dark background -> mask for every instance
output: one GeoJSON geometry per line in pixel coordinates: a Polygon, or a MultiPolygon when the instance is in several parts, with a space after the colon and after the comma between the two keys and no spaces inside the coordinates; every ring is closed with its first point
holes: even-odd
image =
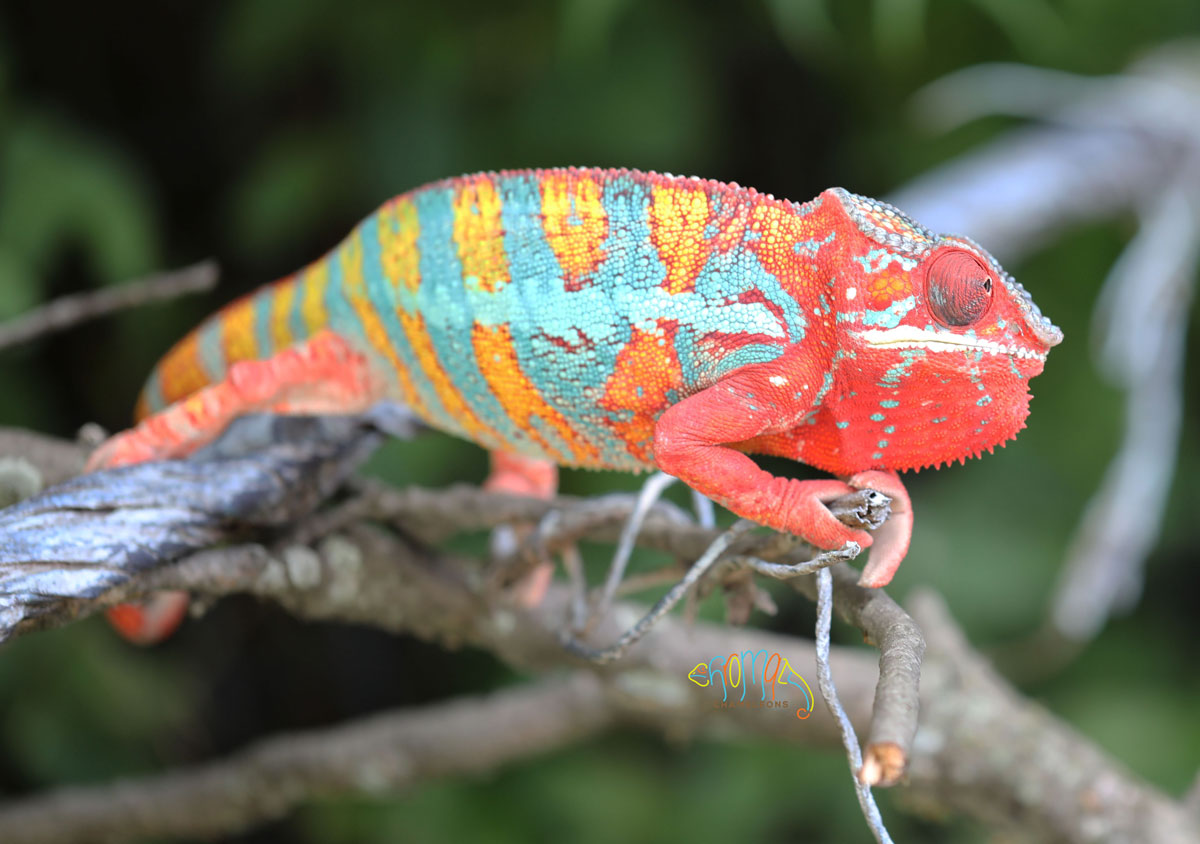
{"type": "MultiPolygon", "coordinates": [[[[215,256],[224,270],[219,292],[121,315],[0,355],[0,422],[68,436],[89,419],[119,429],[148,370],[168,345],[215,306],[320,256],[383,199],[436,178],[475,170],[575,164],[634,167],[709,176],[804,201],[831,184],[876,196],[1016,124],[995,118],[937,135],[908,116],[912,92],[948,71],[985,61],[1019,61],[1090,74],[1112,73],[1165,40],[1200,33],[1200,5],[1188,0],[884,0],[669,3],[609,0],[425,3],[288,0],[86,3],[5,0],[0,7],[0,320],[55,297],[215,256]]],[[[225,754],[264,734],[334,723],[381,708],[428,702],[521,680],[483,654],[449,652],[365,630],[298,623],[273,607],[231,599],[156,649],[123,644],[97,619],[20,641],[0,652],[0,790],[11,796],[62,783],[101,781],[225,754]]],[[[766,746],[673,745],[631,732],[506,769],[487,780],[429,784],[401,797],[326,801],[236,840],[262,842],[613,840],[866,840],[842,756],[766,746]]],[[[1095,375],[1086,339],[1094,295],[1134,227],[1129,218],[1070,232],[1013,270],[1068,335],[1037,381],[1030,428],[1010,447],[969,465],[907,478],[918,514],[914,546],[891,594],[934,583],[981,648],[1020,641],[1038,626],[1072,528],[1119,440],[1120,395],[1095,375]]],[[[1192,389],[1173,499],[1140,606],[1112,623],[1076,662],[1022,687],[1156,785],[1174,794],[1186,788],[1200,759],[1194,604],[1200,585],[1191,523],[1197,497],[1196,392],[1192,389]]],[[[486,464],[477,448],[438,435],[418,446],[390,445],[372,469],[398,483],[479,480],[486,464]]],[[[979,841],[985,832],[963,821],[916,820],[883,795],[885,817],[898,840],[979,841]]],[[[567,471],[565,491],[588,494],[636,487],[632,477],[567,471]]],[[[780,592],[781,615],[753,622],[795,632],[810,627],[812,609],[780,592]]],[[[1200,367],[1195,340],[1189,348],[1190,385],[1200,367]]]]}

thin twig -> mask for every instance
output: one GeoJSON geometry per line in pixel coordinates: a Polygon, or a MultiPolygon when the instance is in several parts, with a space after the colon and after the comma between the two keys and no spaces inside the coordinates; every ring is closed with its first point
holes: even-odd
{"type": "Polygon", "coordinates": [[[799,576],[810,575],[837,563],[852,560],[862,552],[858,543],[850,541],[840,549],[824,552],[810,560],[794,564],[773,563],[750,556],[736,558],[737,563],[748,568],[757,573],[776,579],[789,579],[799,576]]]}
{"type": "Polygon", "coordinates": [[[715,506],[711,499],[694,489],[691,492],[693,507],[698,523],[703,527],[708,528],[714,528],[716,523],[715,514],[715,506]]]}
{"type": "MultiPolygon", "coordinates": [[[[920,629],[910,616],[881,589],[871,589],[857,585],[857,571],[847,566],[837,566],[830,569],[835,586],[835,607],[842,618],[862,630],[869,641],[879,648],[879,677],[865,751],[865,760],[859,776],[871,786],[891,786],[899,782],[907,767],[912,748],[920,711],[920,680],[925,641],[920,629]]],[[[790,582],[794,588],[813,599],[817,599],[816,585],[812,578],[796,578],[790,582]]]]}
{"type": "Polygon", "coordinates": [[[271,818],[284,816],[303,802],[342,794],[397,793],[429,779],[486,772],[501,764],[532,757],[599,733],[614,722],[615,710],[604,701],[602,684],[591,674],[577,673],[479,697],[449,701],[422,708],[373,716],[337,728],[281,735],[260,742],[227,759],[154,776],[49,792],[0,808],[0,836],[6,844],[78,844],[147,838],[222,838],[271,818]]]}
{"type": "Polygon", "coordinates": [[[1183,420],[1186,333],[1200,243],[1200,149],[1200,139],[1191,166],[1141,214],[1141,229],[1111,270],[1097,308],[1096,331],[1102,345],[1101,361],[1108,376],[1126,388],[1125,429],[1121,444],[1076,529],[1052,600],[1051,617],[1053,628],[1071,641],[1086,641],[1097,635],[1113,612],[1133,606],[1141,595],[1145,562],[1157,540],[1176,463],[1183,420]]]}
{"type": "Polygon", "coordinates": [[[0,325],[0,349],[21,344],[121,310],[210,290],[215,286],[218,279],[218,268],[215,262],[208,260],[183,268],[95,291],[65,296],[0,325]]]}
{"type": "Polygon", "coordinates": [[[620,537],[601,592],[593,607],[588,620],[580,632],[586,632],[596,618],[601,617],[607,612],[622,580],[638,534],[649,510],[658,501],[665,490],[678,480],[665,472],[657,472],[647,478],[638,494],[634,509],[625,524],[620,537]]]}
{"type": "Polygon", "coordinates": [[[833,678],[829,659],[833,601],[833,581],[829,568],[823,568],[816,573],[818,600],[818,615],[816,629],[816,656],[819,686],[823,699],[839,724],[843,742],[850,764],[855,791],[864,815],[873,834],[880,844],[892,844],[892,840],[884,825],[870,788],[860,773],[863,766],[863,761],[854,727],[841,704],[833,678]]]}
{"type": "Polygon", "coordinates": [[[593,649],[580,642],[570,634],[564,635],[563,646],[572,653],[599,664],[611,662],[621,657],[629,647],[642,638],[662,616],[668,613],[698,580],[706,574],[728,548],[735,538],[755,527],[755,523],[740,519],[717,538],[692,566],[680,581],[670,590],[633,626],[624,633],[614,645],[601,649],[593,649]]]}
{"type": "Polygon", "coordinates": [[[560,555],[568,580],[572,596],[571,610],[568,622],[570,629],[580,629],[585,622],[587,611],[587,583],[583,560],[577,546],[571,545],[562,549],[560,555]]]}
{"type": "Polygon", "coordinates": [[[653,571],[626,577],[622,582],[617,591],[617,597],[625,597],[652,588],[674,583],[681,577],[684,572],[679,566],[671,566],[653,571]]]}

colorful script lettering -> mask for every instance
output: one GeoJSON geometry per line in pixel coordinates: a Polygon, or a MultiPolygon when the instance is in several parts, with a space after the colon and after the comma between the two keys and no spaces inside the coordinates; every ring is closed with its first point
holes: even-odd
{"type": "Polygon", "coordinates": [[[701,662],[696,664],[687,675],[688,679],[700,687],[706,688],[720,680],[722,691],[721,704],[729,704],[729,691],[741,691],[736,703],[745,703],[747,687],[752,684],[760,688],[759,702],[765,705],[778,705],[776,694],[779,686],[791,686],[799,690],[801,700],[796,707],[797,718],[805,719],[811,715],[814,705],[814,698],[811,690],[804,678],[791,667],[787,659],[777,652],[769,653],[764,649],[713,657],[707,663],[701,662]],[[765,704],[770,688],[770,704],[765,704]]]}

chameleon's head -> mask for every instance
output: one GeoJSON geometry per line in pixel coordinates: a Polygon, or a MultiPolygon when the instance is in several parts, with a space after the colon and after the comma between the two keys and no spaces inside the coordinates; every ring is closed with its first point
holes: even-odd
{"type": "Polygon", "coordinates": [[[836,202],[853,224],[840,247],[833,277],[839,358],[835,367],[835,386],[823,404],[836,431],[839,455],[847,467],[917,468],[972,456],[1009,440],[1024,426],[1029,400],[1028,381],[1042,370],[1049,349],[1062,341],[1062,332],[1045,317],[1022,286],[1013,280],[987,252],[966,237],[936,236],[887,204],[834,188],[823,199],[836,202]]]}

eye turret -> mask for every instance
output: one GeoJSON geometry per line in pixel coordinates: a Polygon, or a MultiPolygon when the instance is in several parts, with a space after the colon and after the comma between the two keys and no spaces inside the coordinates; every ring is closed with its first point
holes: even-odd
{"type": "Polygon", "coordinates": [[[977,322],[986,314],[992,301],[994,284],[990,272],[976,257],[964,251],[954,250],[939,255],[930,266],[926,276],[926,294],[931,312],[939,322],[952,327],[968,326],[977,322]]]}

